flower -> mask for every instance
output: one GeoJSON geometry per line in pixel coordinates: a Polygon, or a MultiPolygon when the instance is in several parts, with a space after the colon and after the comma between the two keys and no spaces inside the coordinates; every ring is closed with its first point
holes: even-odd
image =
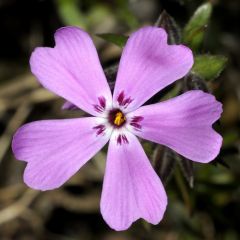
{"type": "Polygon", "coordinates": [[[43,86],[93,116],[80,118],[61,120],[50,120],[38,121],[24,125],[17,131],[13,139],[12,148],[17,159],[26,161],[27,165],[24,174],[24,182],[33,189],[48,190],[59,187],[73,175],[109,141],[106,168],[100,205],[103,217],[110,227],[117,230],[125,230],[137,219],[142,218],[153,224],[157,224],[162,219],[167,203],[167,196],[161,181],[153,169],[137,137],[149,140],[167,146],[185,157],[197,162],[207,163],[215,158],[219,152],[222,141],[221,136],[212,129],[212,124],[219,118],[222,111],[221,103],[215,100],[214,96],[200,91],[189,91],[173,99],[151,105],[142,106],[149,98],[162,89],[187,74],[193,64],[193,56],[191,50],[182,45],[167,45],[167,33],[162,28],[152,27],[146,27],[142,28],[131,35],[122,53],[114,91],[112,95],[99,61],[97,53],[92,41],[87,33],[76,27],[65,27],[58,30],[55,35],[56,46],[52,48],[36,48],[31,57],[30,62],[32,72],[43,86]]]}

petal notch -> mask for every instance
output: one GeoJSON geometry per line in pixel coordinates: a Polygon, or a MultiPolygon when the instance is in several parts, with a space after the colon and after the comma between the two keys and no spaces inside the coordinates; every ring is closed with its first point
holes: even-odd
{"type": "Polygon", "coordinates": [[[27,162],[27,166],[24,173],[24,182],[31,188],[42,190],[48,190],[56,188],[60,186],[64,183],[74,174],[90,159],[109,141],[110,133],[106,132],[103,134],[97,134],[97,130],[93,128],[99,124],[99,120],[93,116],[88,118],[61,120],[48,120],[33,122],[25,125],[20,128],[13,137],[12,148],[16,158],[27,162]]]}
{"type": "Polygon", "coordinates": [[[133,222],[140,218],[143,218],[147,221],[153,224],[157,224],[162,218],[166,208],[167,202],[167,197],[163,186],[159,178],[153,169],[144,151],[137,138],[132,133],[125,133],[128,143],[126,144],[118,144],[118,134],[112,134],[110,142],[108,152],[106,169],[104,179],[101,201],[101,212],[105,221],[107,222],[110,227],[116,230],[124,230],[130,227],[133,222]]]}
{"type": "Polygon", "coordinates": [[[94,105],[99,103],[98,98],[104,96],[110,107],[112,100],[111,93],[94,45],[88,34],[82,30],[76,27],[65,27],[58,30],[55,34],[55,38],[56,46],[53,48],[42,47],[36,48],[32,54],[30,61],[31,69],[32,73],[36,76],[41,84],[46,88],[69,101],[73,104],[85,111],[95,116],[102,115],[94,109],[94,105]]]}
{"type": "Polygon", "coordinates": [[[156,93],[168,85],[181,78],[188,73],[193,64],[193,56],[190,49],[182,45],[167,45],[167,35],[164,29],[155,27],[144,27],[132,34],[126,44],[121,57],[114,93],[114,101],[115,107],[122,107],[123,104],[127,111],[132,111],[136,109],[140,106],[156,93]],[[123,94],[125,100],[123,100],[123,94]]]}
{"type": "Polygon", "coordinates": [[[135,111],[129,114],[129,118],[140,115],[145,117],[141,122],[142,127],[141,131],[137,131],[132,128],[131,129],[137,136],[169,147],[185,157],[197,162],[207,163],[215,158],[219,153],[222,142],[222,137],[217,132],[212,129],[212,124],[219,119],[222,112],[222,104],[216,100],[213,95],[197,90],[189,91],[179,96],[163,102],[142,107],[135,111]]]}

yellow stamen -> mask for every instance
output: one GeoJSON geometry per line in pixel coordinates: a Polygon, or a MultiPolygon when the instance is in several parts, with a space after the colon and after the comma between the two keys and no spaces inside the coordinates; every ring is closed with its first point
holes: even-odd
{"type": "Polygon", "coordinates": [[[119,126],[123,124],[125,122],[126,118],[123,114],[122,112],[117,112],[115,116],[114,123],[115,125],[119,126]]]}

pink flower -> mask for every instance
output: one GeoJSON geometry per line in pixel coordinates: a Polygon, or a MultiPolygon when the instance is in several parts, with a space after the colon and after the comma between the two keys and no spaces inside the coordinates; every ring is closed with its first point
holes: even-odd
{"type": "Polygon", "coordinates": [[[211,95],[198,90],[190,91],[172,99],[163,102],[141,107],[146,101],[163,88],[186,75],[193,65],[193,56],[191,50],[182,45],[167,45],[167,33],[162,28],[150,27],[144,27],[131,35],[123,51],[119,67],[115,88],[112,95],[100,64],[96,50],[88,34],[77,27],[66,27],[58,30],[55,35],[56,46],[52,48],[37,48],[32,54],[30,62],[32,72],[44,87],[62,97],[94,117],[60,120],[47,120],[30,123],[23,126],[17,131],[13,139],[12,148],[17,159],[26,161],[27,165],[24,174],[24,182],[33,189],[48,190],[56,188],[63,184],[72,176],[109,141],[106,168],[101,199],[101,212],[105,221],[115,230],[125,230],[137,219],[142,218],[153,224],[157,224],[162,219],[167,203],[167,196],[161,181],[153,169],[143,149],[136,136],[167,146],[185,157],[197,162],[207,163],[215,158],[219,152],[222,142],[222,137],[212,129],[212,124],[219,118],[222,111],[222,105],[211,95]]]}

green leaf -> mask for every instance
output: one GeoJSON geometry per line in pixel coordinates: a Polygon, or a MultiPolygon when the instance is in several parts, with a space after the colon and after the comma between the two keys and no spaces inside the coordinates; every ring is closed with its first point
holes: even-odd
{"type": "Polygon", "coordinates": [[[193,49],[193,50],[197,50],[203,41],[205,30],[211,16],[212,10],[212,6],[210,3],[206,3],[202,5],[197,9],[192,17],[185,27],[183,33],[183,42],[193,49]]]}
{"type": "Polygon", "coordinates": [[[181,32],[179,27],[176,22],[174,18],[168,14],[165,10],[163,10],[160,15],[158,19],[155,24],[155,26],[164,28],[168,34],[168,44],[180,44],[181,40],[181,32]]]}
{"type": "Polygon", "coordinates": [[[223,140],[224,138],[223,145],[225,147],[229,147],[233,144],[238,141],[239,135],[238,130],[236,129],[232,129],[234,130],[228,131],[223,136],[223,140]]]}
{"type": "Polygon", "coordinates": [[[194,186],[194,174],[193,165],[193,161],[190,160],[186,158],[179,155],[179,162],[178,162],[180,166],[180,169],[186,179],[188,183],[190,188],[193,188],[194,186]]]}
{"type": "Polygon", "coordinates": [[[115,5],[115,10],[116,16],[119,20],[125,24],[131,29],[135,29],[139,27],[139,22],[137,18],[130,9],[130,5],[131,5],[129,1],[127,0],[115,0],[117,1],[113,1],[115,5]]]}
{"type": "Polygon", "coordinates": [[[223,56],[215,55],[209,55],[205,54],[207,55],[199,55],[195,57],[195,60],[194,65],[191,72],[197,75],[206,80],[210,80],[214,79],[218,77],[225,67],[227,62],[227,58],[223,56]]]}
{"type": "Polygon", "coordinates": [[[118,34],[107,33],[105,34],[97,34],[97,36],[103,39],[120,47],[124,47],[124,44],[125,46],[127,39],[128,41],[128,37],[127,36],[118,34]]]}
{"type": "Polygon", "coordinates": [[[87,18],[88,26],[91,29],[98,29],[98,27],[103,25],[103,27],[105,23],[112,20],[114,17],[114,16],[108,6],[107,6],[103,4],[94,4],[91,8],[86,17],[87,18]]]}
{"type": "Polygon", "coordinates": [[[111,90],[113,91],[114,89],[116,79],[118,68],[118,64],[116,64],[111,66],[110,66],[104,69],[104,72],[106,77],[111,90]]]}
{"type": "Polygon", "coordinates": [[[172,176],[175,165],[177,159],[177,155],[171,150],[161,145],[158,145],[154,150],[152,158],[152,162],[155,170],[163,182],[164,185],[166,185],[171,176],[172,176]]]}
{"type": "Polygon", "coordinates": [[[81,27],[85,29],[87,28],[87,23],[86,18],[83,13],[81,13],[80,9],[78,6],[79,1],[77,0],[56,0],[56,4],[59,15],[64,24],[67,25],[77,26],[81,27]]]}
{"type": "Polygon", "coordinates": [[[205,79],[204,79],[198,75],[194,74],[196,73],[191,72],[191,73],[186,75],[183,80],[182,88],[184,92],[191,90],[201,90],[205,92],[209,92],[209,90],[206,82],[205,79]]]}

